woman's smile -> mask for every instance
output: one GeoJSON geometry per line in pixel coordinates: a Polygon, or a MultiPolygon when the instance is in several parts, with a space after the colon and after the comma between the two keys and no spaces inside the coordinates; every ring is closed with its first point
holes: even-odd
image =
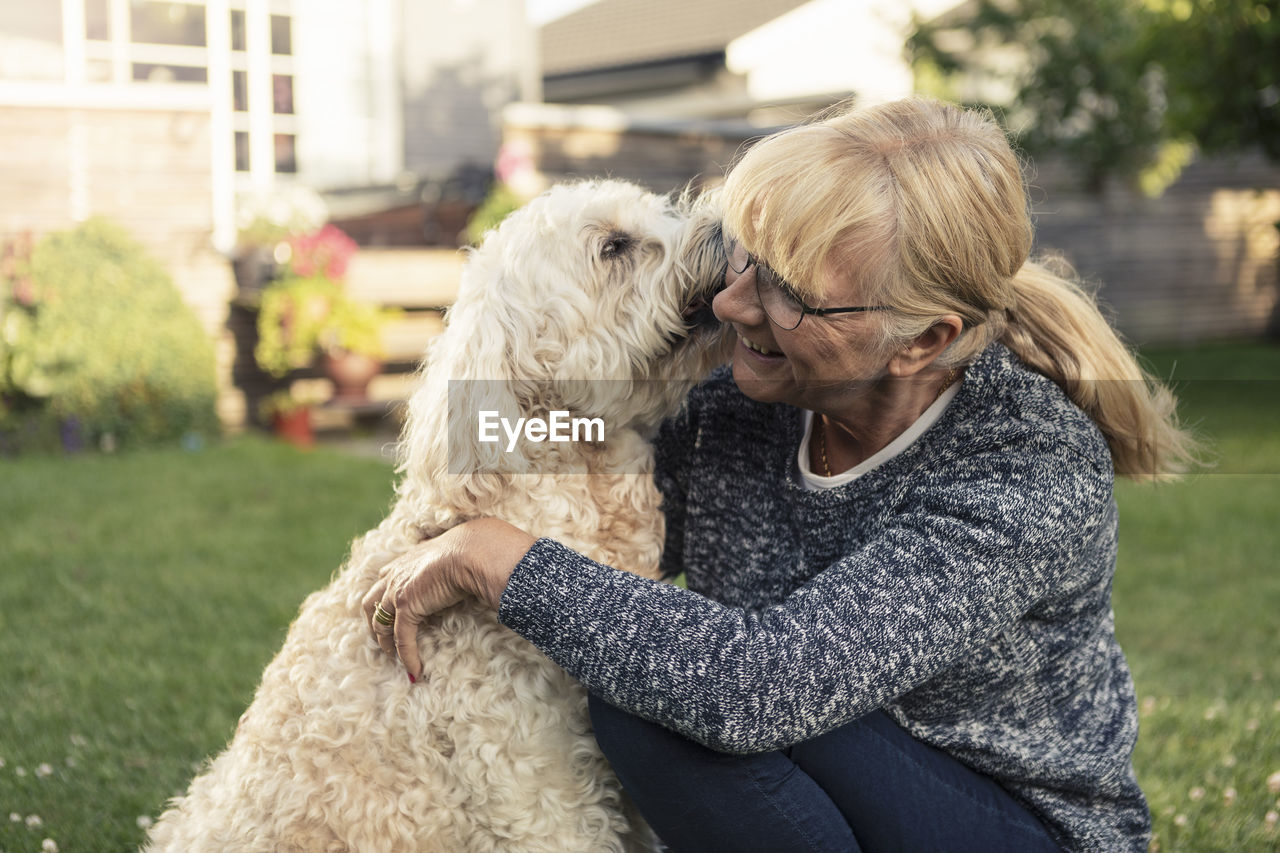
{"type": "Polygon", "coordinates": [[[749,352],[759,357],[771,360],[778,360],[787,358],[779,351],[770,349],[754,342],[743,335],[739,334],[740,341],[749,352]]]}

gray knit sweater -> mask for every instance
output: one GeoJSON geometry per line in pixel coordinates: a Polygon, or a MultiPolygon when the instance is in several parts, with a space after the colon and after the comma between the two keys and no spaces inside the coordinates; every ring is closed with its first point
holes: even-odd
{"type": "Polygon", "coordinates": [[[770,750],[814,737],[880,707],[917,737],[993,778],[1038,815],[1068,851],[1146,851],[1150,817],[1130,761],[1138,727],[1131,677],[1113,632],[1110,592],[1116,557],[1117,522],[1110,451],[1096,426],[1049,380],[1025,367],[1007,348],[994,343],[969,367],[959,392],[938,421],[902,453],[844,486],[806,491],[795,466],[803,413],[792,407],[750,401],[722,368],[694,392],[682,412],[664,426],[657,440],[658,477],[668,521],[664,569],[687,572],[688,591],[602,566],[548,539],[540,539],[516,568],[502,598],[499,617],[600,697],[719,751],[742,753],[770,750]]]}

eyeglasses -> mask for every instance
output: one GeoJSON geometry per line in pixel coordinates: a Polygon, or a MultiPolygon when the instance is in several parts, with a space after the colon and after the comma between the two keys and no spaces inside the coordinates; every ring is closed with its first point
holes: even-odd
{"type": "Polygon", "coordinates": [[[773,270],[754,256],[744,250],[739,253],[740,245],[736,239],[724,237],[724,249],[729,268],[742,275],[751,266],[756,267],[755,278],[758,299],[769,320],[784,330],[795,329],[806,314],[820,317],[835,314],[844,313],[891,310],[888,306],[824,307],[813,307],[804,302],[795,289],[773,270]]]}

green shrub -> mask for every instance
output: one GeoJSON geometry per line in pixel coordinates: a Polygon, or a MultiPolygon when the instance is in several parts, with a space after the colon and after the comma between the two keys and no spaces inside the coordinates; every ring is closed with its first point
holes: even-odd
{"type": "Polygon", "coordinates": [[[136,445],[172,440],[188,433],[216,432],[214,355],[211,341],[161,265],[120,227],[96,218],[72,230],[51,234],[39,242],[9,281],[25,283],[24,300],[13,298],[16,288],[0,278],[0,290],[11,292],[0,300],[0,412],[0,449],[10,450],[79,442],[136,445]]]}

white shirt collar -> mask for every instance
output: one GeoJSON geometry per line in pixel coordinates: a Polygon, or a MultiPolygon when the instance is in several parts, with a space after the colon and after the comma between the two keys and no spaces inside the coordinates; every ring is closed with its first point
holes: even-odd
{"type": "Polygon", "coordinates": [[[867,473],[905,450],[939,419],[951,401],[957,395],[963,380],[963,375],[948,388],[902,433],[882,449],[850,469],[830,477],[820,476],[812,471],[809,462],[809,448],[812,431],[813,411],[803,410],[803,438],[798,451],[797,461],[804,486],[809,490],[831,489],[845,484],[867,473]]]}

